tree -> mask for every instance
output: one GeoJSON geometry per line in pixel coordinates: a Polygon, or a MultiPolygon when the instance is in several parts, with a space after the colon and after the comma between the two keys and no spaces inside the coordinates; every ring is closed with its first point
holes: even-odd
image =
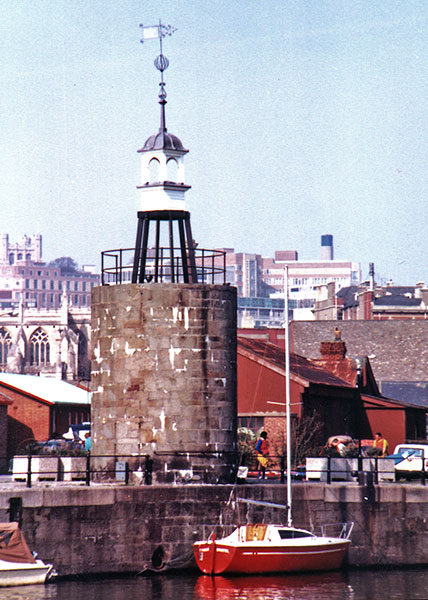
{"type": "MultiPolygon", "coordinates": [[[[313,455],[317,456],[319,449],[318,440],[321,429],[321,424],[317,415],[316,413],[299,418],[292,418],[291,423],[291,463],[294,468],[305,462],[305,457],[313,455]]],[[[279,456],[286,456],[287,439],[284,431],[281,436],[273,440],[273,445],[276,452],[279,456]]]]}
{"type": "Polygon", "coordinates": [[[79,271],[79,265],[75,260],[70,257],[62,257],[54,259],[47,265],[51,267],[56,267],[60,269],[62,273],[73,273],[79,271]]]}

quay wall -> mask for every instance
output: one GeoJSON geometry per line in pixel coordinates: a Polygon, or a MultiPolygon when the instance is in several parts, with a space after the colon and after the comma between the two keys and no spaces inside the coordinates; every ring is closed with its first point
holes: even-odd
{"type": "MultiPolygon", "coordinates": [[[[233,489],[230,485],[135,486],[94,484],[90,486],[39,483],[30,488],[14,484],[4,484],[0,490],[0,520],[9,521],[11,506],[23,505],[20,513],[22,528],[31,549],[37,551],[41,559],[53,563],[60,576],[106,573],[138,572],[148,568],[167,566],[180,568],[195,567],[191,552],[193,541],[208,533],[210,525],[218,523],[219,516],[233,489]]],[[[415,484],[379,484],[370,489],[354,483],[338,483],[328,484],[304,482],[293,487],[293,519],[296,526],[311,527],[324,523],[355,522],[348,558],[349,566],[412,565],[428,564],[428,487],[415,484]]],[[[268,484],[244,484],[236,488],[242,498],[285,504],[286,485],[268,484]]],[[[241,504],[241,520],[284,522],[278,509],[241,504]]],[[[226,521],[231,517],[227,509],[224,513],[226,521]]]]}

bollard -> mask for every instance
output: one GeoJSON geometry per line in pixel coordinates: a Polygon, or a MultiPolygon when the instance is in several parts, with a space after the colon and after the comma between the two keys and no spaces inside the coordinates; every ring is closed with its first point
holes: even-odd
{"type": "Polygon", "coordinates": [[[375,495],[374,478],[372,472],[364,472],[362,471],[358,473],[358,481],[359,485],[364,487],[363,494],[363,500],[373,505],[375,501],[375,495]]]}

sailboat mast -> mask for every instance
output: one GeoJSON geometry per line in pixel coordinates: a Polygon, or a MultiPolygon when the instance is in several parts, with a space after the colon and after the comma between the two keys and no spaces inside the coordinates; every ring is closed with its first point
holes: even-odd
{"type": "Polygon", "coordinates": [[[288,265],[286,265],[284,272],[284,291],[285,313],[284,317],[285,341],[285,376],[286,408],[286,460],[287,482],[287,524],[290,528],[292,525],[292,499],[291,476],[291,426],[290,403],[290,360],[289,327],[289,310],[288,306],[289,302],[288,275],[288,265]]]}

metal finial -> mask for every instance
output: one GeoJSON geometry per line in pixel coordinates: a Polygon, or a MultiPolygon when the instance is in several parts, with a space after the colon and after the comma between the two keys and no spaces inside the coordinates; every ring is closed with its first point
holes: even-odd
{"type": "Polygon", "coordinates": [[[142,31],[141,44],[146,40],[153,39],[159,39],[160,53],[154,62],[154,66],[161,72],[160,90],[158,96],[161,107],[160,124],[160,132],[167,132],[166,126],[165,107],[167,94],[165,88],[165,83],[163,79],[163,72],[169,67],[169,61],[162,51],[162,41],[164,37],[172,35],[176,30],[176,28],[170,25],[163,25],[159,19],[159,24],[152,26],[144,26],[140,24],[142,31]]]}
{"type": "Polygon", "coordinates": [[[154,64],[156,68],[157,69],[162,72],[166,70],[167,69],[169,65],[169,61],[165,55],[161,54],[155,59],[154,64]]]}

